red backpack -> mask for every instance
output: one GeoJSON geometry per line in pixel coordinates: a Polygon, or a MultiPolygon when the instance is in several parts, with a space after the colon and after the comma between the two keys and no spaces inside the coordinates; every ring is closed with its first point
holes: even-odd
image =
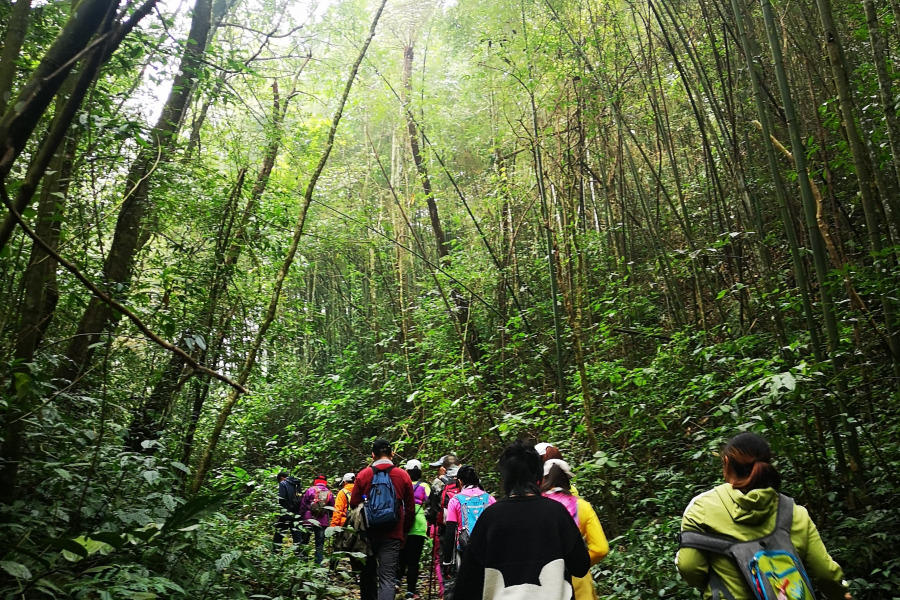
{"type": "Polygon", "coordinates": [[[450,500],[460,492],[460,488],[455,477],[450,480],[452,481],[446,483],[443,488],[441,494],[441,509],[437,517],[437,524],[442,526],[445,522],[445,518],[448,510],[450,500]]]}

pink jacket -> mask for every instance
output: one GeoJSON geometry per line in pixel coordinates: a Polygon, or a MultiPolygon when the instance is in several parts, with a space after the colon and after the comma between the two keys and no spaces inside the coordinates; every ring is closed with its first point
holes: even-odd
{"type": "Polygon", "coordinates": [[[321,516],[317,517],[312,514],[311,509],[316,500],[317,496],[320,491],[324,491],[328,492],[328,497],[327,506],[334,507],[335,500],[334,495],[325,484],[319,484],[311,487],[302,495],[298,512],[301,518],[301,525],[310,525],[309,521],[317,522],[320,526],[324,528],[328,527],[332,516],[332,511],[326,510],[321,516]]]}
{"type": "Polygon", "coordinates": [[[580,527],[577,506],[577,498],[569,494],[560,493],[552,491],[549,491],[542,494],[545,497],[549,498],[558,502],[565,506],[568,511],[573,518],[576,525],[580,527]]]}

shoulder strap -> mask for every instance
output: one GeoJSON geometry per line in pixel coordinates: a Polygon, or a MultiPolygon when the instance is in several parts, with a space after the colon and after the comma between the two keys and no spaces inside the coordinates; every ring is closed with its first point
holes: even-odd
{"type": "Polygon", "coordinates": [[[692,548],[705,551],[713,552],[724,555],[730,556],[732,547],[739,541],[726,536],[721,536],[690,531],[683,531],[678,536],[679,547],[684,548],[692,548]]]}
{"type": "MultiPolygon", "coordinates": [[[[732,548],[739,541],[727,536],[721,536],[690,531],[684,531],[679,534],[677,538],[680,548],[690,548],[717,553],[723,555],[733,557],[732,548]]],[[[709,585],[713,600],[734,600],[734,596],[728,589],[720,577],[709,564],[709,585]]]]}
{"type": "Polygon", "coordinates": [[[790,534],[792,527],[794,503],[793,499],[783,494],[779,494],[776,521],[776,529],[780,529],[790,534]]]}
{"type": "Polygon", "coordinates": [[[728,589],[720,577],[710,566],[709,573],[709,585],[712,596],[712,600],[734,600],[734,596],[728,589]]]}
{"type": "Polygon", "coordinates": [[[458,494],[453,498],[456,498],[460,506],[461,525],[464,530],[468,530],[469,528],[468,521],[467,500],[471,498],[462,494],[458,494]]]}

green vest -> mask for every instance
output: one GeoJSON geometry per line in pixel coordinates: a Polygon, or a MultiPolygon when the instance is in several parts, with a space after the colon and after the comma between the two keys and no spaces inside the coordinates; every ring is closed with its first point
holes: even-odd
{"type": "Polygon", "coordinates": [[[426,483],[414,483],[414,493],[417,486],[425,489],[425,501],[421,504],[416,504],[414,525],[409,534],[411,536],[416,536],[427,537],[427,524],[424,512],[424,502],[427,502],[430,494],[430,486],[426,483]]]}

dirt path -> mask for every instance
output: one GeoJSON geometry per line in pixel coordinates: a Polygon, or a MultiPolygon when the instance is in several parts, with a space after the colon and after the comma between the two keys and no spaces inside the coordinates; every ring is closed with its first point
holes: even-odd
{"type": "MultiPolygon", "coordinates": [[[[440,587],[437,578],[433,576],[428,568],[431,557],[430,552],[423,552],[422,562],[416,592],[420,600],[441,600],[440,587]]],[[[351,571],[349,559],[341,559],[331,576],[334,584],[347,589],[349,593],[341,598],[341,600],[360,600],[360,592],[357,575],[351,571]]],[[[405,576],[395,588],[395,600],[406,600],[407,581],[405,576]]]]}

